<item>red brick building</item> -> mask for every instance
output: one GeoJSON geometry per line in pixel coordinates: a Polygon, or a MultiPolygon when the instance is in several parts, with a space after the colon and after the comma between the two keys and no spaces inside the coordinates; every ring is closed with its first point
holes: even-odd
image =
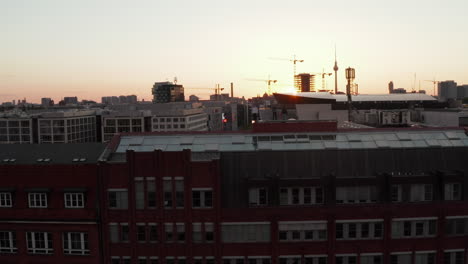
{"type": "MultiPolygon", "coordinates": [[[[98,249],[102,257],[80,256],[69,260],[73,263],[92,263],[91,257],[99,263],[124,264],[222,264],[390,264],[429,263],[466,264],[468,248],[468,184],[467,177],[468,137],[463,129],[412,129],[340,130],[322,125],[319,130],[304,127],[294,132],[275,132],[275,127],[263,128],[249,133],[133,134],[116,137],[89,168],[97,168],[97,175],[82,173],[94,179],[99,194],[96,198],[91,190],[88,197],[97,201],[97,234],[93,236],[92,225],[86,225],[91,253],[98,249]]],[[[1,254],[0,259],[26,263],[43,261],[41,256],[27,254],[26,244],[20,242],[17,238],[18,253],[1,254]]],[[[54,241],[54,255],[58,258],[45,263],[60,263],[69,256],[57,254],[64,250],[60,241],[54,241]]],[[[57,178],[53,189],[80,188],[93,184],[66,184],[57,178]]],[[[24,232],[25,226],[9,223],[5,230],[24,232]]],[[[2,188],[24,189],[13,179],[11,184],[0,184],[2,188]]],[[[54,237],[59,240],[62,233],[71,228],[62,228],[57,223],[54,237]]],[[[0,177],[5,178],[5,169],[21,165],[3,164],[0,177]]],[[[61,207],[58,214],[50,218],[60,218],[69,211],[61,207]]],[[[27,188],[47,188],[37,182],[27,188]]],[[[4,207],[0,218],[5,219],[4,207]]],[[[57,195],[55,203],[60,204],[60,199],[57,195]]],[[[9,175],[17,175],[12,168],[9,175]]],[[[20,209],[6,208],[11,211],[20,209]]]]}

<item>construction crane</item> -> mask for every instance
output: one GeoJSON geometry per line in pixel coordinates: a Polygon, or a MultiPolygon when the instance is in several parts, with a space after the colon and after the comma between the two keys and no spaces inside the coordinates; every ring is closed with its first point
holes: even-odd
{"type": "MultiPolygon", "coordinates": [[[[204,88],[195,87],[183,88],[186,90],[212,90],[214,89],[214,93],[216,96],[217,97],[221,94],[219,93],[225,89],[223,88],[221,88],[219,84],[216,84],[215,87],[216,88],[206,88],[202,87],[204,88]]],[[[207,93],[209,93],[208,91],[207,93]]]]}
{"type": "Polygon", "coordinates": [[[271,84],[277,83],[277,80],[272,80],[269,75],[268,78],[269,79],[264,80],[266,79],[252,79],[250,78],[245,80],[252,81],[257,81],[266,82],[268,86],[267,94],[270,95],[272,94],[271,89],[271,84]]]}
{"type": "Polygon", "coordinates": [[[325,73],[324,69],[322,72],[315,72],[310,74],[314,74],[321,75],[322,79],[322,90],[319,91],[326,91],[325,78],[326,76],[330,76],[334,74],[332,73],[325,73]]]}
{"type": "Polygon", "coordinates": [[[293,54],[293,59],[279,58],[270,58],[268,59],[276,60],[289,61],[293,63],[293,74],[294,72],[293,79],[293,87],[294,85],[296,73],[296,65],[299,61],[301,63],[305,61],[301,59],[297,59],[295,54],[294,56],[293,54]]]}
{"type": "Polygon", "coordinates": [[[436,84],[439,84],[440,82],[441,81],[436,81],[435,78],[432,80],[423,80],[427,82],[432,82],[433,84],[433,96],[436,96],[436,84]]]}

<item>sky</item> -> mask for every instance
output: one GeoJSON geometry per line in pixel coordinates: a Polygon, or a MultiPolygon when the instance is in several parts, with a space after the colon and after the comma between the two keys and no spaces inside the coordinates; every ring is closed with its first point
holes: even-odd
{"type": "MultiPolygon", "coordinates": [[[[99,101],[102,96],[137,94],[139,99],[152,100],[151,89],[154,82],[178,80],[185,88],[186,98],[193,93],[204,99],[213,92],[216,83],[227,89],[233,81],[235,96],[252,97],[267,91],[267,79],[278,80],[271,88],[277,92],[291,92],[293,84],[293,64],[287,60],[295,55],[305,62],[297,64],[297,73],[332,72],[336,44],[338,60],[338,89],[345,91],[345,67],[356,68],[356,80],[360,93],[387,93],[388,81],[394,81],[395,88],[424,89],[432,94],[433,84],[423,80],[454,80],[460,84],[468,84],[467,20],[468,1],[464,0],[402,0],[382,1],[376,0],[340,1],[292,0],[288,1],[264,0],[246,0],[226,1],[222,0],[174,1],[150,0],[146,1],[94,0],[0,0],[0,98],[0,102],[26,98],[29,102],[39,102],[41,97],[50,97],[57,101],[66,96],[99,101]]],[[[334,89],[334,76],[325,79],[327,89],[334,89]]],[[[317,85],[323,85],[320,77],[317,85]]]]}

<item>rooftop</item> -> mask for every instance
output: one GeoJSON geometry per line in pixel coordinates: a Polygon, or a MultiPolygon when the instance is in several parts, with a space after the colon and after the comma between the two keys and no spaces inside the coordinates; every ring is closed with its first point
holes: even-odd
{"type": "Polygon", "coordinates": [[[106,145],[101,143],[68,143],[66,144],[2,144],[0,147],[0,164],[36,164],[40,165],[55,164],[96,164],[104,150],[106,145]]]}

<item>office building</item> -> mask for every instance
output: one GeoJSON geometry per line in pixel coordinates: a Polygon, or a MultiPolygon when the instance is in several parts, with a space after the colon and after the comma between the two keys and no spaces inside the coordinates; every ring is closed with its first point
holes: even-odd
{"type": "Polygon", "coordinates": [[[182,85],[178,85],[171,82],[156,82],[153,86],[152,90],[153,98],[153,103],[162,103],[177,102],[181,102],[185,101],[184,92],[184,88],[182,85]]]}
{"type": "Polygon", "coordinates": [[[438,93],[439,99],[444,100],[453,99],[457,99],[457,83],[453,81],[443,81],[438,84],[438,93]]]}
{"type": "Polygon", "coordinates": [[[128,110],[126,111],[103,111],[101,115],[101,119],[102,138],[103,142],[107,142],[111,140],[115,134],[120,133],[143,132],[151,132],[151,111],[137,110],[132,111],[128,110]]]}

